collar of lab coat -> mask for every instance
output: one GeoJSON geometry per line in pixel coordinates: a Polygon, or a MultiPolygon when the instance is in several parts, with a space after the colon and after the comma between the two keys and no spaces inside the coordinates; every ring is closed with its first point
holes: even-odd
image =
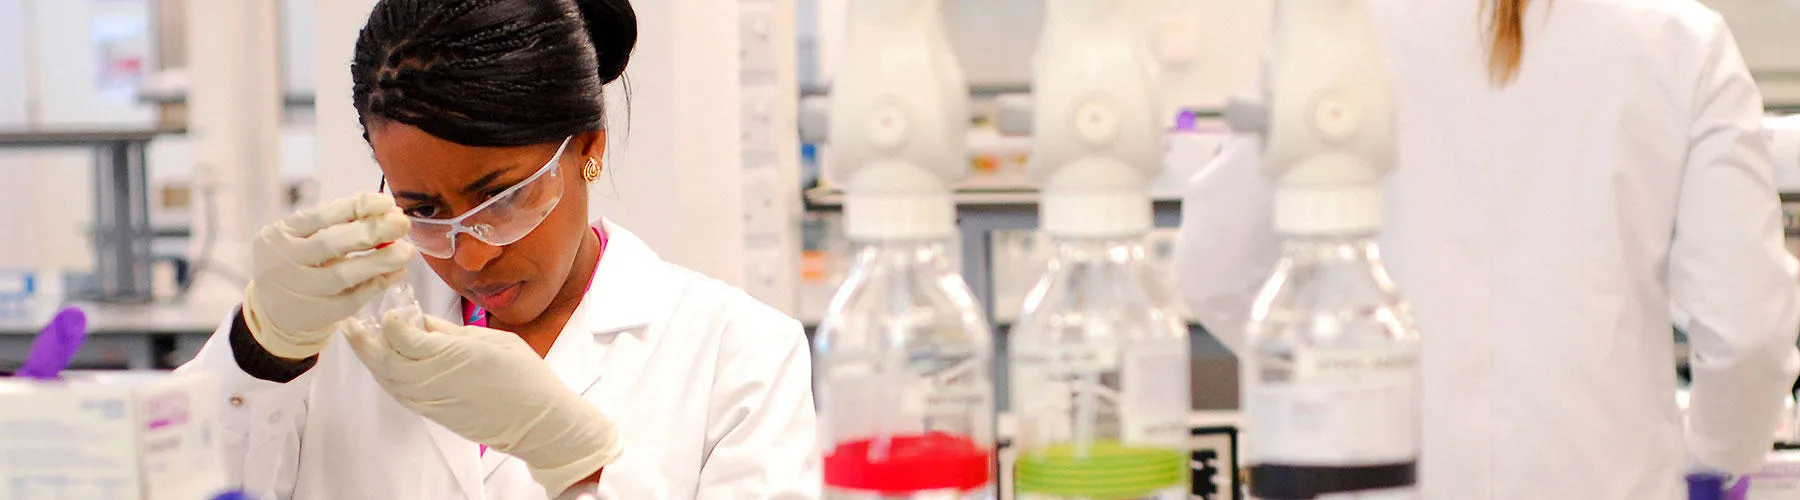
{"type": "Polygon", "coordinates": [[[656,287],[666,282],[651,275],[661,260],[644,242],[623,228],[602,218],[600,225],[608,239],[605,250],[596,267],[590,286],[562,332],[554,342],[545,359],[566,385],[578,393],[585,394],[599,378],[604,368],[601,363],[602,350],[599,343],[617,335],[644,334],[655,313],[656,287]]]}
{"type": "MultiPolygon", "coordinates": [[[[603,219],[598,223],[608,238],[604,253],[596,266],[591,285],[544,359],[562,382],[577,393],[585,395],[598,382],[604,371],[602,340],[614,340],[618,335],[644,335],[655,316],[660,287],[665,281],[654,276],[661,260],[641,239],[611,221],[603,219]]],[[[435,423],[428,422],[435,441],[467,498],[480,498],[481,478],[490,476],[507,460],[479,460],[476,446],[435,423]]],[[[459,297],[440,282],[438,286],[449,294],[438,303],[446,304],[439,312],[440,317],[453,318],[460,324],[464,318],[459,297]]]]}

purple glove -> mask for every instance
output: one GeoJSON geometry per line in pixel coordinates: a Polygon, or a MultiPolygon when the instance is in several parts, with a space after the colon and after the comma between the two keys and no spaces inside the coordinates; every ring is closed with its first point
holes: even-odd
{"type": "Polygon", "coordinates": [[[79,308],[71,306],[60,311],[40,333],[36,338],[23,366],[15,375],[19,377],[26,377],[40,379],[57,379],[61,371],[69,365],[84,342],[87,335],[87,321],[85,315],[79,308]]]}

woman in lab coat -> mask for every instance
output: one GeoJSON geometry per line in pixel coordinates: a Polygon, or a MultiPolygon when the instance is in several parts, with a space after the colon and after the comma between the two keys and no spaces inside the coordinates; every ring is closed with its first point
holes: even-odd
{"type": "MultiPolygon", "coordinates": [[[[1374,0],[1376,23],[1398,83],[1401,164],[1388,182],[1379,244],[1387,267],[1412,307],[1422,339],[1423,404],[1422,499],[1685,499],[1680,477],[1695,468],[1747,473],[1767,455],[1784,394],[1796,374],[1796,284],[1781,243],[1782,227],[1761,120],[1762,101],[1721,16],[1692,0],[1416,1],[1374,0]],[[1689,424],[1684,435],[1676,403],[1670,304],[1688,313],[1693,378],[1689,424]]],[[[1228,346],[1240,349],[1254,298],[1282,251],[1271,221],[1272,182],[1260,172],[1259,142],[1246,138],[1229,143],[1214,164],[1194,178],[1186,198],[1177,265],[1186,299],[1205,327],[1228,346]]]]}
{"type": "Polygon", "coordinates": [[[626,0],[385,0],[377,4],[358,40],[352,68],[355,105],[393,197],[373,193],[326,203],[264,228],[255,243],[256,272],[239,313],[227,320],[185,370],[220,376],[228,469],[251,493],[279,499],[535,499],[597,488],[603,499],[809,499],[820,494],[809,362],[801,325],[738,290],[661,260],[638,237],[610,222],[589,223],[586,184],[596,179],[606,144],[601,88],[622,74],[636,38],[635,15],[626,0]],[[428,316],[402,307],[364,325],[365,307],[397,281],[416,250],[453,294],[421,304],[428,316]]]}

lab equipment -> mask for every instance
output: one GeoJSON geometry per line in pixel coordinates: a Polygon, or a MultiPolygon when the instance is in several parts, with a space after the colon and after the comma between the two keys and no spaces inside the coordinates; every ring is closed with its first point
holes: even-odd
{"type": "Polygon", "coordinates": [[[87,319],[82,310],[76,307],[68,307],[57,314],[35,338],[30,351],[23,365],[14,375],[21,377],[49,380],[58,378],[61,372],[66,369],[85,341],[87,334],[87,319]]]}
{"type": "Polygon", "coordinates": [[[1773,171],[1773,179],[1777,192],[1784,194],[1800,194],[1800,115],[1777,116],[1763,119],[1763,127],[1769,139],[1773,171]]]}
{"type": "Polygon", "coordinates": [[[70,372],[54,382],[23,378],[0,378],[0,440],[0,499],[86,499],[187,500],[210,497],[227,489],[217,431],[217,383],[211,375],[140,372],[94,373],[70,372]]]}
{"type": "Polygon", "coordinates": [[[411,223],[409,238],[423,254],[443,259],[454,256],[456,236],[463,233],[492,246],[504,246],[517,242],[541,224],[560,201],[563,191],[559,160],[572,139],[571,135],[564,140],[551,158],[539,169],[524,180],[504,190],[461,215],[445,219],[434,218],[448,215],[434,212],[443,208],[426,206],[408,209],[408,217],[411,223]],[[435,211],[421,215],[428,208],[435,211]]]}
{"type": "Polygon", "coordinates": [[[830,498],[859,498],[870,495],[907,498],[940,498],[940,494],[965,498],[991,498],[992,425],[991,350],[986,323],[966,285],[950,265],[943,241],[865,243],[847,280],[833,300],[815,338],[818,401],[826,444],[824,475],[830,498]]]}
{"type": "Polygon", "coordinates": [[[856,261],[825,313],[813,342],[827,498],[992,498],[993,420],[990,331],[980,309],[945,249],[954,235],[954,211],[949,186],[966,174],[967,89],[945,33],[940,0],[862,0],[849,5],[848,57],[833,87],[829,135],[833,141],[830,180],[845,190],[845,233],[858,248],[856,261]]]}
{"type": "Polygon", "coordinates": [[[1013,480],[1017,492],[1066,498],[1143,498],[1184,490],[1187,483],[1188,350],[1185,325],[1172,308],[1154,267],[1147,262],[1141,240],[1134,238],[1059,241],[1048,272],[1031,293],[1013,339],[1010,359],[1014,413],[1019,417],[1019,455],[1013,480]]]}
{"type": "Polygon", "coordinates": [[[1251,432],[1247,455],[1251,465],[1251,495],[1256,498],[1339,498],[1336,494],[1380,490],[1384,496],[1346,496],[1340,498],[1411,498],[1419,449],[1419,419],[1417,333],[1394,286],[1380,262],[1375,242],[1361,235],[1344,238],[1295,238],[1287,242],[1282,260],[1252,314],[1249,356],[1243,357],[1244,403],[1251,432]]]}
{"type": "Polygon", "coordinates": [[[1168,287],[1147,257],[1144,242],[1152,225],[1148,184],[1162,168],[1164,123],[1154,62],[1138,31],[1133,5],[1105,0],[1052,0],[1047,4],[1033,84],[1033,149],[1030,171],[1042,190],[1041,227],[1050,237],[1056,253],[1028,296],[1011,344],[1012,407],[1019,420],[1018,455],[1012,483],[1019,494],[1063,498],[1142,498],[1184,494],[1188,480],[1189,351],[1186,325],[1168,287]]]}
{"type": "MultiPolygon", "coordinates": [[[[346,322],[345,336],[358,357],[390,396],[408,409],[470,440],[526,461],[533,477],[547,492],[558,495],[616,459],[624,448],[615,422],[568,388],[537,352],[517,334],[476,326],[465,326],[423,314],[414,303],[383,313],[378,330],[365,328],[363,322],[346,322]]],[[[406,287],[398,287],[395,295],[403,301],[411,299],[406,287]]]]}
{"type": "Polygon", "coordinates": [[[257,343],[274,355],[295,360],[319,354],[340,322],[351,317],[400,278],[413,253],[411,244],[397,243],[352,258],[350,254],[371,250],[380,244],[394,242],[406,234],[410,225],[391,197],[383,194],[368,193],[336,200],[291,215],[281,221],[264,227],[253,242],[256,265],[252,281],[245,291],[242,314],[257,343]]]}
{"type": "Polygon", "coordinates": [[[0,268],[0,320],[35,322],[51,317],[65,302],[65,271],[54,267],[33,268],[0,268]]]}
{"type": "Polygon", "coordinates": [[[36,309],[37,291],[35,272],[24,269],[0,269],[0,319],[22,319],[31,318],[36,309]]]}
{"type": "Polygon", "coordinates": [[[1274,228],[1285,240],[1281,258],[1251,311],[1247,357],[1243,357],[1244,400],[1249,426],[1250,495],[1255,498],[1415,498],[1420,431],[1418,335],[1404,303],[1381,261],[1374,236],[1380,229],[1381,181],[1393,166],[1397,144],[1393,86],[1377,40],[1367,0],[1278,3],[1268,85],[1269,103],[1265,172],[1276,180],[1274,228]]]}

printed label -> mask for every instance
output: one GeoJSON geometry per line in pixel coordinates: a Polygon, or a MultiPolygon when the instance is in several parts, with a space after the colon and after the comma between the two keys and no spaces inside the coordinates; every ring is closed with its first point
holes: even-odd
{"type": "Polygon", "coordinates": [[[1119,354],[1118,349],[1110,346],[1074,346],[1047,349],[1019,350],[1012,354],[1012,365],[1043,377],[1065,377],[1083,374],[1116,370],[1119,365],[1119,354]]]}
{"type": "Polygon", "coordinates": [[[920,415],[930,417],[960,417],[970,415],[974,412],[986,408],[990,399],[989,389],[969,384],[934,384],[930,379],[918,378],[909,383],[903,391],[900,411],[907,415],[920,415]]]}
{"type": "Polygon", "coordinates": [[[1186,342],[1177,339],[1136,345],[1126,353],[1120,367],[1120,396],[1122,432],[1125,440],[1130,443],[1183,446],[1189,438],[1190,430],[1186,422],[1190,409],[1189,373],[1190,367],[1186,342]]]}
{"type": "Polygon", "coordinates": [[[1300,465],[1345,465],[1412,460],[1418,456],[1418,419],[1419,407],[1416,351],[1409,348],[1310,352],[1297,354],[1291,367],[1278,366],[1279,361],[1259,360],[1256,383],[1245,394],[1251,441],[1247,455],[1252,462],[1276,462],[1300,465]]]}

